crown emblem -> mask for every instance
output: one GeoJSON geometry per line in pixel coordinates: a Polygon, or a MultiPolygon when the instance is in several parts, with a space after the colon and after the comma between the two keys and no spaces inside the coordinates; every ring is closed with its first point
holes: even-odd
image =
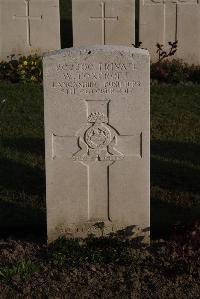
{"type": "Polygon", "coordinates": [[[90,114],[88,118],[88,122],[91,123],[108,123],[108,118],[102,113],[98,112],[94,112],[90,114]]]}

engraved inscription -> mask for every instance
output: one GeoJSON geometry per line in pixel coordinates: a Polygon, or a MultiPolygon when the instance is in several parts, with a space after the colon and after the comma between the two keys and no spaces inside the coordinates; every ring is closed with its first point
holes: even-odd
{"type": "Polygon", "coordinates": [[[98,71],[109,71],[113,72],[118,71],[131,71],[135,69],[135,65],[132,63],[122,63],[111,62],[107,63],[101,63],[97,64],[89,63],[68,63],[58,64],[56,68],[57,71],[78,71],[83,72],[88,71],[92,71],[96,69],[98,71]]]}
{"type": "MultiPolygon", "coordinates": [[[[95,223],[87,222],[86,223],[82,225],[70,224],[69,223],[67,227],[64,225],[60,225],[56,227],[57,232],[59,232],[59,234],[67,234],[72,235],[77,233],[84,234],[88,234],[102,235],[102,229],[98,228],[95,223]]],[[[128,226],[125,225],[113,222],[106,222],[105,221],[103,230],[104,234],[107,234],[121,230],[128,226]]]]}
{"type": "Polygon", "coordinates": [[[128,225],[125,223],[119,223],[115,221],[109,222],[105,221],[107,222],[103,222],[103,228],[99,228],[98,226],[98,222],[94,223],[95,222],[86,222],[83,224],[73,224],[73,223],[65,225],[66,224],[61,224],[56,227],[56,230],[59,235],[67,235],[73,237],[78,234],[80,237],[87,236],[89,235],[87,234],[93,234],[96,236],[104,236],[116,233],[120,234],[122,236],[130,238],[137,238],[139,234],[141,236],[149,236],[149,227],[145,228],[140,227],[136,225],[128,225]]]}
{"type": "Polygon", "coordinates": [[[141,82],[139,80],[135,80],[128,74],[132,73],[133,74],[137,69],[134,63],[118,63],[110,62],[108,63],[77,63],[79,64],[71,63],[67,64],[65,63],[57,65],[56,70],[59,78],[57,82],[52,82],[52,87],[57,89],[67,94],[74,95],[94,95],[98,94],[103,95],[109,95],[120,94],[125,95],[134,93],[134,89],[141,86],[141,82]]]}

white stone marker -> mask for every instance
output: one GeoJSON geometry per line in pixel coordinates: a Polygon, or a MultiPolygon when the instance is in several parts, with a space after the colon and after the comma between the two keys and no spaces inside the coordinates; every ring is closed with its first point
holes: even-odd
{"type": "Polygon", "coordinates": [[[200,54],[199,50],[200,44],[200,37],[199,33],[200,25],[200,0],[142,0],[140,6],[140,40],[142,43],[142,47],[147,48],[151,54],[151,60],[153,61],[157,60],[156,47],[157,42],[164,45],[167,49],[168,45],[168,42],[173,42],[178,40],[178,50],[176,54],[176,57],[180,58],[189,63],[200,64],[200,54]]]}
{"type": "Polygon", "coordinates": [[[98,235],[102,232],[96,227],[95,223],[104,222],[105,227],[104,234],[121,230],[126,230],[136,224],[137,230],[149,227],[149,88],[150,84],[149,63],[149,56],[148,51],[126,47],[105,46],[85,48],[71,48],[47,54],[44,58],[44,82],[45,116],[46,168],[48,238],[49,242],[62,235],[77,237],[84,237],[91,233],[98,235]]]}
{"type": "Polygon", "coordinates": [[[122,45],[131,46],[135,41],[135,0],[72,0],[73,26],[73,42],[74,46],[102,45],[122,45]]]}
{"type": "Polygon", "coordinates": [[[0,54],[0,59],[7,59],[7,56],[14,54],[21,54],[26,55],[36,53],[40,54],[48,51],[60,49],[60,28],[59,5],[59,0],[0,0],[1,15],[0,18],[1,37],[0,54]]]}

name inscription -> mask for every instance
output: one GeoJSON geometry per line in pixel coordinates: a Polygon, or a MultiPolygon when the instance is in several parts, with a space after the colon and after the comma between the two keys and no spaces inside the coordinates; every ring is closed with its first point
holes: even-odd
{"type": "Polygon", "coordinates": [[[52,82],[52,87],[57,89],[67,94],[72,95],[87,95],[100,94],[104,95],[109,94],[130,94],[134,93],[134,89],[141,86],[141,81],[134,78],[137,70],[136,64],[132,63],[116,63],[112,62],[110,63],[68,63],[58,64],[55,70],[57,74],[59,79],[52,82]]]}

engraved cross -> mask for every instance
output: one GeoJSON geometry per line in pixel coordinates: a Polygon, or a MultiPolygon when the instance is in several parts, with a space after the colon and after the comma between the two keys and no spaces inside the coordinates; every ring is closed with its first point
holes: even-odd
{"type": "Polygon", "coordinates": [[[106,21],[118,21],[118,16],[114,17],[106,17],[105,10],[105,2],[101,2],[101,11],[102,13],[101,17],[90,17],[90,20],[95,21],[99,21],[99,20],[101,21],[102,29],[102,45],[105,45],[106,43],[106,34],[105,29],[106,21]]]}
{"type": "MultiPolygon", "coordinates": [[[[146,6],[154,6],[154,8],[156,4],[158,5],[162,5],[163,9],[163,39],[162,44],[165,45],[167,44],[166,36],[167,18],[167,5],[170,4],[174,4],[175,12],[175,26],[174,37],[174,41],[177,41],[178,39],[178,10],[180,5],[195,5],[200,4],[200,0],[143,0],[143,5],[146,6]]],[[[149,24],[144,23],[141,23],[141,25],[147,25],[149,24]]]]}
{"type": "Polygon", "coordinates": [[[26,15],[24,16],[18,16],[14,15],[13,18],[15,20],[26,20],[27,32],[27,42],[28,46],[32,47],[31,40],[31,20],[42,20],[42,15],[40,16],[30,16],[30,0],[24,0],[26,7],[26,15]]]}
{"type": "Polygon", "coordinates": [[[87,113],[86,124],[84,128],[82,128],[73,136],[61,136],[53,135],[52,138],[53,159],[65,156],[74,161],[80,163],[87,168],[87,178],[88,186],[87,203],[88,207],[87,212],[87,217],[88,221],[112,221],[110,210],[111,203],[110,200],[110,169],[116,161],[118,163],[123,163],[123,160],[128,160],[134,158],[142,158],[142,133],[135,135],[124,135],[119,133],[109,122],[109,100],[86,100],[87,113]],[[79,149],[76,148],[78,144],[79,149]],[[73,142],[73,148],[71,147],[73,142]]]}

